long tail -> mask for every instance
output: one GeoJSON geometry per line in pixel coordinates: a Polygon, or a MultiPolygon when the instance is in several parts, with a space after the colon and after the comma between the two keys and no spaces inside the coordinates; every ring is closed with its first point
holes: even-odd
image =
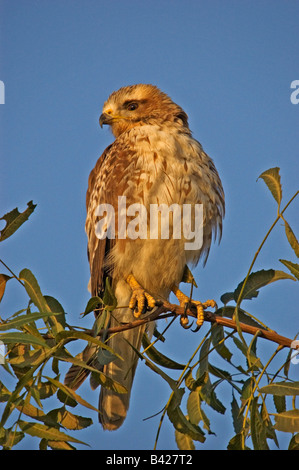
{"type": "MultiPolygon", "coordinates": [[[[113,349],[123,360],[117,358],[113,361],[105,365],[101,365],[98,360],[98,348],[93,345],[88,345],[83,352],[76,357],[91,366],[100,370],[107,376],[124,386],[127,390],[127,393],[117,393],[102,386],[99,399],[99,421],[106,430],[116,430],[121,426],[125,419],[129,406],[131,390],[138,360],[138,356],[134,349],[140,351],[143,334],[147,330],[151,336],[150,330],[155,326],[151,324],[149,328],[144,325],[136,328],[126,330],[112,335],[108,340],[107,345],[113,349]]],[[[72,365],[65,377],[64,383],[75,390],[80,386],[89,374],[89,370],[78,365],[72,365]]],[[[109,328],[120,326],[120,324],[128,323],[134,321],[134,317],[131,310],[127,308],[117,308],[111,314],[109,328]]],[[[117,297],[119,306],[128,305],[130,299],[131,291],[127,285],[122,290],[117,297]]],[[[93,390],[99,385],[91,374],[91,385],[93,390]]]]}
{"type": "MultiPolygon", "coordinates": [[[[99,420],[105,430],[116,430],[122,425],[126,417],[129,406],[131,390],[138,360],[138,356],[133,348],[136,348],[139,352],[141,345],[142,337],[145,331],[145,326],[131,329],[118,333],[110,338],[107,344],[118,354],[123,358],[123,360],[117,359],[104,366],[103,370],[104,374],[121,384],[127,389],[127,393],[118,393],[103,387],[101,389],[99,400],[99,420]]],[[[119,322],[112,317],[110,327],[119,326],[119,322]]]]}

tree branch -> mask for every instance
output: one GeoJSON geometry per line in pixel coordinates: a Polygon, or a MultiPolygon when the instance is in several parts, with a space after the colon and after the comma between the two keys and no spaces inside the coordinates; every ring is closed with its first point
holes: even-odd
{"type": "MultiPolygon", "coordinates": [[[[104,332],[110,334],[134,328],[156,320],[185,314],[196,319],[196,312],[189,308],[186,312],[184,308],[177,305],[164,302],[152,313],[141,319],[138,319],[130,323],[122,324],[119,326],[110,328],[104,332]]],[[[259,336],[276,343],[284,347],[291,347],[292,339],[279,335],[277,332],[260,327],[260,328],[252,326],[242,322],[238,322],[242,332],[252,335],[259,334],[259,336]]],[[[215,323],[232,329],[237,331],[237,327],[236,322],[232,319],[215,314],[207,310],[204,314],[204,319],[206,322],[215,323]]],[[[105,330],[101,330],[98,335],[101,335],[105,330]]]]}

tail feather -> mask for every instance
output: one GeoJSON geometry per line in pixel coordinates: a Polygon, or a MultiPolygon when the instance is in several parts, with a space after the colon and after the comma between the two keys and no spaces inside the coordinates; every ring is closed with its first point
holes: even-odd
{"type": "MultiPolygon", "coordinates": [[[[73,364],[67,372],[64,380],[64,384],[71,388],[74,391],[78,389],[88,376],[91,372],[89,370],[79,365],[73,364]]],[[[96,358],[97,346],[93,345],[88,345],[84,350],[84,351],[77,355],[76,358],[84,362],[88,365],[96,368],[95,364],[96,358]]]]}
{"type": "MultiPolygon", "coordinates": [[[[105,430],[116,430],[121,426],[125,419],[129,406],[131,390],[138,360],[138,356],[132,346],[138,350],[141,346],[142,337],[145,331],[145,326],[127,330],[113,336],[109,339],[108,344],[113,350],[123,358],[123,360],[117,359],[104,366],[103,371],[105,374],[123,385],[127,389],[127,393],[121,394],[107,389],[102,386],[99,399],[99,420],[105,430]]],[[[112,316],[111,321],[111,327],[119,325],[112,316]]]]}

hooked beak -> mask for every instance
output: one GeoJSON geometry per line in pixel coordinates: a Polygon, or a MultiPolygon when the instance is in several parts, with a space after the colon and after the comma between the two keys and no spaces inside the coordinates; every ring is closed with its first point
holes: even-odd
{"type": "Polygon", "coordinates": [[[99,119],[99,123],[101,127],[102,128],[104,124],[110,125],[113,121],[113,116],[110,115],[106,113],[102,113],[99,119]]]}

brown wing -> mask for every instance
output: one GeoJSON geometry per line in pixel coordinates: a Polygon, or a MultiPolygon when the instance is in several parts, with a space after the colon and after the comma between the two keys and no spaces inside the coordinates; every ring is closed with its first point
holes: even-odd
{"type": "Polygon", "coordinates": [[[95,231],[95,226],[97,221],[97,217],[94,214],[96,208],[99,204],[107,202],[105,195],[105,172],[103,172],[103,164],[109,154],[112,144],[105,149],[105,150],[97,162],[94,168],[89,175],[88,186],[86,197],[86,203],[87,215],[85,227],[88,238],[88,245],[87,252],[90,265],[90,275],[91,273],[90,287],[92,296],[102,295],[105,285],[105,280],[108,275],[108,271],[105,271],[104,262],[106,256],[112,248],[113,241],[108,238],[102,239],[97,238],[95,231]]]}

